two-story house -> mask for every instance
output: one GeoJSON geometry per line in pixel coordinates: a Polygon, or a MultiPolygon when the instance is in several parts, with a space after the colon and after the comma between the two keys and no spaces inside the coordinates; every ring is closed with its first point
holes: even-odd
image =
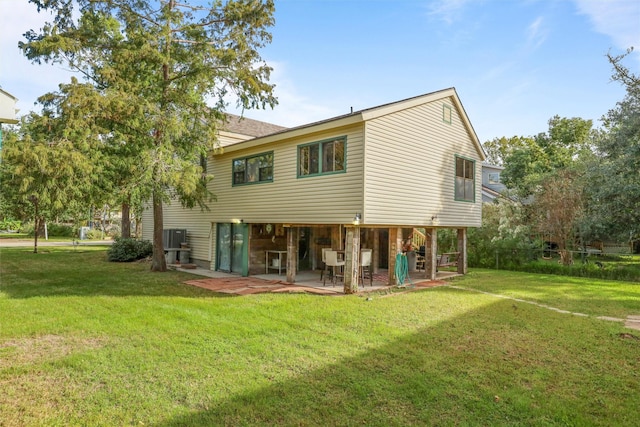
{"type": "Polygon", "coordinates": [[[18,123],[18,119],[16,118],[16,114],[18,110],[16,108],[17,98],[5,91],[0,88],[0,150],[2,147],[2,123],[14,124],[18,123]]]}
{"type": "Polygon", "coordinates": [[[500,197],[507,189],[501,180],[501,174],[505,167],[484,163],[482,163],[482,202],[489,203],[493,202],[500,197]]]}
{"type": "MultiPolygon", "coordinates": [[[[402,249],[402,243],[417,229],[425,231],[425,274],[427,278],[436,278],[437,229],[448,228],[457,229],[459,255],[457,272],[466,274],[466,228],[481,226],[483,150],[455,89],[451,88],[439,91],[297,127],[287,129],[252,120],[233,117],[221,127],[219,138],[223,153],[208,156],[207,171],[215,176],[209,187],[217,199],[206,212],[184,209],[177,203],[164,207],[164,229],[186,229],[192,262],[210,269],[248,275],[263,274],[267,271],[286,271],[288,281],[294,282],[297,272],[322,268],[321,249],[329,247],[346,251],[346,272],[356,271],[359,248],[373,248],[373,270],[388,268],[391,284],[397,255],[402,249]]],[[[143,214],[143,238],[151,240],[153,223],[151,209],[143,214]]]]}

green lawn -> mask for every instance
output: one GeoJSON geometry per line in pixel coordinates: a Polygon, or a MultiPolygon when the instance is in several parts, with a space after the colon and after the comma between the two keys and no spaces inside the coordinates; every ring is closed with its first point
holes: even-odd
{"type": "MultiPolygon", "coordinates": [[[[180,283],[193,276],[181,272],[150,273],[148,263],[107,264],[104,250],[48,248],[39,255],[24,249],[0,249],[0,425],[147,425],[164,426],[203,425],[397,425],[567,425],[636,426],[640,396],[640,333],[623,328],[619,323],[563,314],[531,305],[476,292],[447,287],[390,295],[329,297],[295,294],[261,294],[239,297],[223,296],[180,283]]],[[[508,272],[477,271],[453,284],[544,301],[555,307],[606,315],[640,314],[638,285],[508,272]]]]}

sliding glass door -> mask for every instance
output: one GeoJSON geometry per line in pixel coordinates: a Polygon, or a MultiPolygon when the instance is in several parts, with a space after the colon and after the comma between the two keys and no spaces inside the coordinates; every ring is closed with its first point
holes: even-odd
{"type": "Polygon", "coordinates": [[[234,273],[238,273],[244,276],[248,276],[248,258],[247,253],[248,241],[248,228],[246,224],[223,223],[219,223],[217,234],[217,270],[234,273]]]}

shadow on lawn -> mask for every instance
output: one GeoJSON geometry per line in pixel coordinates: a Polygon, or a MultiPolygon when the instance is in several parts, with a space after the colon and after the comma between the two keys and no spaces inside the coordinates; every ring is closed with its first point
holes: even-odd
{"type": "MultiPolygon", "coordinates": [[[[524,424],[529,425],[573,425],[600,424],[631,425],[638,398],[632,393],[628,369],[634,361],[609,358],[598,341],[608,337],[605,323],[590,327],[585,324],[595,320],[550,313],[541,316],[539,308],[500,299],[480,309],[437,324],[373,350],[354,350],[354,356],[334,361],[322,369],[306,372],[303,360],[282,360],[282,370],[303,373],[290,380],[278,381],[260,389],[209,404],[202,403],[203,409],[160,423],[166,427],[216,425],[504,425],[524,424]],[[583,339],[582,345],[595,351],[575,354],[575,342],[583,339]],[[531,325],[531,319],[540,324],[531,325]]],[[[436,292],[457,292],[451,289],[440,289],[436,292]]],[[[261,382],[271,381],[266,373],[261,382]]]]}

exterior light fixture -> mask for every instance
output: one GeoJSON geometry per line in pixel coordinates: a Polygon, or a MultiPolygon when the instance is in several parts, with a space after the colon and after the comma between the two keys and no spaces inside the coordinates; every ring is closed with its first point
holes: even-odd
{"type": "Polygon", "coordinates": [[[355,225],[359,225],[361,220],[361,215],[360,213],[356,213],[353,220],[353,224],[355,225]]]}

